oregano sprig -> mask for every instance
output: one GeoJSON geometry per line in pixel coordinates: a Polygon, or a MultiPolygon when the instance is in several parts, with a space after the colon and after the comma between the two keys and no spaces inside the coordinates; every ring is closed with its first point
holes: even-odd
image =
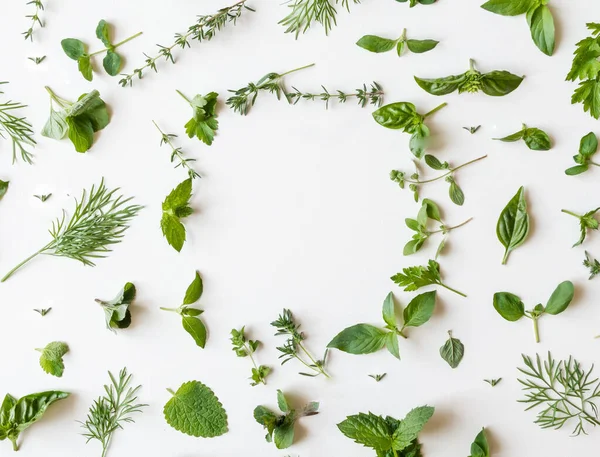
{"type": "Polygon", "coordinates": [[[43,28],[44,24],[41,19],[40,14],[44,9],[44,3],[40,0],[32,0],[28,2],[27,1],[27,5],[32,5],[36,8],[32,14],[26,16],[26,18],[30,19],[30,26],[23,34],[26,41],[28,39],[33,42],[33,38],[35,27],[39,25],[39,27],[43,28]]]}
{"type": "Polygon", "coordinates": [[[143,54],[146,58],[144,65],[134,69],[131,73],[122,75],[123,77],[118,83],[123,87],[132,86],[135,77],[141,80],[148,68],[158,73],[157,61],[162,58],[166,61],[174,64],[176,62],[172,51],[177,47],[184,49],[191,46],[191,40],[202,42],[212,40],[217,33],[228,24],[235,25],[237,21],[245,10],[255,11],[246,5],[247,0],[242,0],[232,5],[222,8],[215,13],[210,15],[202,15],[198,16],[195,23],[191,25],[185,33],[179,33],[175,34],[175,40],[173,44],[169,46],[157,45],[159,49],[158,54],[152,57],[147,54],[143,54]]]}
{"type": "MultiPolygon", "coordinates": [[[[33,161],[33,156],[28,150],[29,147],[35,147],[36,142],[33,138],[33,131],[32,126],[28,120],[23,116],[15,115],[15,110],[20,110],[27,107],[26,105],[10,100],[0,103],[0,137],[4,139],[9,138],[12,143],[12,161],[14,164],[17,159],[17,150],[24,162],[31,164],[33,161]]],[[[9,82],[0,82],[0,86],[9,82]]],[[[1,89],[0,94],[5,94],[1,89]]]]}
{"type": "Polygon", "coordinates": [[[182,167],[187,170],[188,175],[190,179],[195,179],[196,177],[201,178],[201,176],[189,165],[197,160],[192,158],[187,158],[183,155],[183,151],[181,147],[174,147],[173,140],[178,136],[174,134],[168,134],[162,131],[158,124],[153,120],[152,122],[160,133],[161,137],[160,146],[165,145],[169,146],[171,149],[171,155],[170,159],[172,164],[177,159],[179,163],[176,164],[174,168],[182,167]]]}
{"type": "Polygon", "coordinates": [[[357,88],[354,93],[346,93],[340,90],[336,90],[334,94],[330,92],[322,85],[323,92],[319,93],[309,93],[300,91],[295,87],[291,88],[295,91],[286,93],[286,97],[291,104],[296,104],[301,100],[313,101],[318,100],[324,101],[327,109],[331,100],[336,101],[339,103],[344,103],[348,100],[355,97],[359,106],[364,107],[368,105],[379,106],[383,103],[384,91],[377,82],[372,82],[368,90],[365,83],[362,88],[357,88]]]}
{"type": "Polygon", "coordinates": [[[390,278],[394,283],[401,287],[404,287],[403,291],[414,291],[429,285],[438,285],[447,289],[463,297],[467,297],[465,294],[448,286],[442,282],[440,272],[440,264],[434,260],[429,260],[427,266],[415,266],[404,268],[401,273],[397,273],[390,278]]]}
{"type": "Polygon", "coordinates": [[[270,367],[263,365],[257,365],[253,355],[261,344],[261,341],[255,340],[247,339],[245,333],[245,325],[240,330],[234,329],[231,330],[231,340],[233,348],[232,348],[238,357],[249,357],[253,365],[251,379],[251,386],[256,386],[261,383],[266,385],[266,378],[271,371],[270,367]]]}

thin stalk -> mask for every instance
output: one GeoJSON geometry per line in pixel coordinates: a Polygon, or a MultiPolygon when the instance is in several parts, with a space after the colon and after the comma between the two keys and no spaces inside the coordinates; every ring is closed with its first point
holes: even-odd
{"type": "Polygon", "coordinates": [[[507,249],[506,248],[505,253],[502,261],[502,265],[505,265],[507,262],[509,255],[510,251],[507,249]]]}
{"type": "Polygon", "coordinates": [[[278,76],[282,77],[292,73],[295,72],[311,67],[315,66],[315,62],[311,64],[307,65],[291,70],[281,74],[278,76]]]}
{"type": "Polygon", "coordinates": [[[397,41],[397,42],[400,41],[404,41],[406,40],[406,36],[407,30],[408,29],[404,28],[400,37],[397,41]]]}
{"type": "Polygon", "coordinates": [[[577,218],[581,218],[582,216],[573,212],[572,212],[568,210],[562,209],[561,212],[571,215],[577,218]]]}
{"type": "MultiPolygon", "coordinates": [[[[162,141],[168,145],[172,150],[172,151],[179,160],[182,167],[188,170],[188,175],[193,178],[194,177],[202,178],[194,169],[189,166],[188,162],[182,154],[180,149],[175,147],[172,142],[169,136],[163,132],[154,120],[152,120],[153,123],[158,130],[162,136],[162,141]]],[[[178,90],[178,92],[185,98],[178,90]]]]}
{"type": "MultiPolygon", "coordinates": [[[[249,346],[248,347],[247,343],[244,343],[243,346],[250,358],[255,369],[258,371],[258,366],[253,356],[249,346]]],[[[264,385],[266,385],[266,382],[263,377],[260,382],[264,385]]]]}
{"type": "MultiPolygon", "coordinates": [[[[191,102],[183,93],[176,89],[176,92],[185,100],[191,105],[191,102]]],[[[155,124],[156,126],[156,123],[155,124]]]]}
{"type": "Polygon", "coordinates": [[[438,283],[438,284],[443,287],[461,296],[466,298],[467,296],[467,295],[459,291],[448,286],[441,282],[438,283]]]}
{"type": "Polygon", "coordinates": [[[402,329],[398,330],[397,328],[396,330],[396,334],[404,338],[404,339],[408,339],[408,338],[403,332],[406,327],[403,325],[402,329]]]}
{"type": "Polygon", "coordinates": [[[48,86],[45,86],[46,91],[48,92],[50,96],[52,101],[56,102],[57,104],[63,108],[67,108],[73,105],[72,104],[72,103],[62,98],[55,94],[53,90],[48,86]]]}
{"type": "Polygon", "coordinates": [[[475,63],[474,59],[470,58],[472,59],[469,59],[469,63],[470,71],[476,71],[475,68],[475,63]]]}
{"type": "Polygon", "coordinates": [[[600,164],[598,164],[592,161],[589,161],[588,163],[595,166],[600,167],[600,164]]]}
{"type": "Polygon", "coordinates": [[[161,310],[172,312],[179,314],[181,314],[180,309],[181,308],[174,308],[160,307],[161,310]]]}
{"type": "Polygon", "coordinates": [[[409,183],[420,184],[428,183],[436,181],[443,178],[456,171],[466,166],[481,160],[485,158],[487,158],[487,154],[485,155],[477,158],[451,169],[447,172],[444,174],[432,179],[421,181],[420,180],[416,181],[405,179],[405,181],[409,183]]]}
{"type": "Polygon", "coordinates": [[[330,375],[321,367],[318,365],[316,361],[307,349],[303,346],[301,342],[297,342],[298,345],[303,351],[313,364],[316,367],[311,367],[314,371],[318,371],[323,374],[326,378],[330,379],[330,375]]]}
{"type": "Polygon", "coordinates": [[[465,225],[470,222],[473,218],[472,217],[457,225],[450,227],[444,227],[444,229],[440,229],[435,231],[429,232],[431,236],[431,234],[436,234],[442,232],[448,233],[449,232],[457,228],[459,228],[465,225]]]}
{"type": "Polygon", "coordinates": [[[534,334],[536,343],[539,343],[540,341],[539,331],[538,322],[538,318],[536,317],[532,317],[533,322],[534,334]]]}
{"type": "Polygon", "coordinates": [[[111,51],[128,42],[136,38],[142,34],[144,32],[139,32],[135,34],[124,40],[113,45],[112,47],[108,48],[108,47],[104,49],[90,54],[89,56],[91,57],[98,54],[111,50],[111,51]]]}
{"type": "Polygon", "coordinates": [[[0,281],[0,282],[4,282],[8,279],[18,270],[34,258],[39,255],[44,253],[47,249],[48,250],[51,245],[51,243],[39,250],[25,259],[8,272],[0,281]]]}
{"type": "Polygon", "coordinates": [[[398,457],[398,454],[395,448],[392,447],[393,455],[394,457],[398,457]]]}
{"type": "Polygon", "coordinates": [[[446,106],[447,106],[447,103],[445,102],[441,104],[427,113],[423,115],[424,120],[425,119],[446,106]]]}

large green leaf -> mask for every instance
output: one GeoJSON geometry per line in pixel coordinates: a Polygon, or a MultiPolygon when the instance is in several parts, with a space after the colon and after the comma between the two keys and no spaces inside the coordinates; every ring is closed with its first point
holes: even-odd
{"type": "Polygon", "coordinates": [[[383,348],[386,343],[386,336],[390,332],[368,324],[358,324],[342,330],[338,335],[336,335],[328,345],[329,348],[335,348],[351,354],[367,354],[375,352],[383,348]]]}

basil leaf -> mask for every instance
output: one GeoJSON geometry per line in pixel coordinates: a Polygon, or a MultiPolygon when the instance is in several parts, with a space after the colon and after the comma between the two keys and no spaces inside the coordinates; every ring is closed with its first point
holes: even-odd
{"type": "Polygon", "coordinates": [[[68,136],[75,148],[77,152],[83,153],[90,149],[93,143],[93,138],[94,132],[91,121],[87,118],[83,116],[79,117],[67,117],[66,122],[69,128],[68,131],[68,136]]]}
{"type": "Polygon", "coordinates": [[[413,122],[415,118],[421,118],[417,112],[414,104],[406,102],[398,102],[383,106],[372,113],[374,120],[379,124],[387,128],[394,129],[403,129],[413,122]]]}
{"type": "Polygon", "coordinates": [[[531,32],[532,39],[538,48],[545,54],[549,56],[553,55],[555,44],[555,28],[553,16],[547,5],[542,4],[527,13],[527,17],[531,32]]]}
{"type": "Polygon", "coordinates": [[[119,72],[121,68],[122,60],[119,54],[110,50],[109,50],[105,56],[103,60],[103,66],[106,72],[111,76],[116,76],[119,72]]]}
{"type": "Polygon", "coordinates": [[[596,153],[598,146],[598,141],[596,136],[594,132],[590,132],[582,138],[580,142],[579,153],[586,157],[589,157],[596,153]]]}
{"type": "Polygon", "coordinates": [[[542,151],[546,151],[551,149],[551,142],[549,137],[547,133],[537,128],[527,128],[524,134],[524,140],[529,149],[533,150],[542,151]]]}
{"type": "Polygon", "coordinates": [[[10,394],[6,394],[0,407],[0,428],[9,426],[10,416],[10,412],[18,400],[10,394]]]}
{"type": "Polygon", "coordinates": [[[78,69],[87,81],[92,81],[93,77],[93,71],[91,63],[90,56],[86,54],[78,58],[78,69]]]}
{"type": "Polygon", "coordinates": [[[497,140],[505,142],[515,142],[522,139],[525,133],[525,129],[523,129],[523,130],[502,138],[494,138],[494,140],[497,140]]]}
{"type": "Polygon", "coordinates": [[[497,70],[481,75],[481,90],[486,94],[492,96],[503,96],[508,94],[518,88],[524,78],[513,74],[507,71],[501,71],[497,70]]]}
{"type": "Polygon", "coordinates": [[[394,297],[391,291],[386,297],[383,303],[382,310],[382,314],[384,322],[392,329],[396,327],[396,318],[394,297]]]}
{"type": "Polygon", "coordinates": [[[203,292],[203,284],[202,279],[198,272],[196,271],[194,280],[192,282],[187,288],[183,302],[184,305],[192,304],[199,300],[203,292]]]}
{"type": "Polygon", "coordinates": [[[58,140],[62,139],[67,135],[68,127],[65,118],[67,114],[63,111],[56,111],[53,109],[51,109],[50,116],[43,128],[41,132],[42,136],[58,140]]]}
{"type": "Polygon", "coordinates": [[[358,324],[342,330],[339,334],[334,337],[327,347],[330,348],[335,348],[351,354],[366,354],[373,353],[381,349],[385,346],[388,332],[377,327],[367,324],[358,324]]]}
{"type": "Polygon", "coordinates": [[[568,307],[572,300],[574,296],[574,284],[570,281],[565,281],[560,283],[550,297],[545,308],[545,312],[552,315],[556,315],[561,313],[568,307]]]}
{"type": "Polygon", "coordinates": [[[464,354],[464,346],[460,340],[452,337],[452,332],[448,331],[449,338],[446,342],[440,349],[440,354],[443,359],[454,369],[458,367],[463,358],[464,354]]]}
{"type": "Polygon", "coordinates": [[[512,322],[517,321],[525,315],[524,305],[520,298],[512,293],[504,292],[499,292],[494,294],[493,301],[493,305],[497,312],[505,319],[512,322]]]}
{"type": "Polygon", "coordinates": [[[439,41],[429,39],[425,40],[416,40],[410,39],[406,40],[406,44],[409,50],[414,53],[424,53],[429,51],[435,48],[439,42],[439,41]]]}
{"type": "Polygon", "coordinates": [[[206,343],[207,332],[205,326],[201,320],[197,318],[189,316],[182,316],[182,322],[183,328],[192,336],[198,347],[204,348],[206,343]]]}
{"type": "Polygon", "coordinates": [[[527,13],[530,8],[535,5],[537,0],[490,0],[480,6],[486,10],[498,14],[506,16],[515,16],[527,13]]]}
{"type": "Polygon", "coordinates": [[[77,60],[85,54],[85,46],[83,42],[77,39],[68,38],[61,41],[61,46],[66,55],[73,60],[77,60]]]}
{"type": "Polygon", "coordinates": [[[414,78],[418,85],[427,92],[433,95],[440,96],[449,94],[455,91],[465,82],[466,78],[465,73],[460,75],[455,75],[441,78],[431,79],[422,79],[415,76],[414,78]]]}
{"type": "Polygon", "coordinates": [[[11,410],[10,417],[10,421],[14,423],[17,427],[17,434],[23,431],[41,418],[49,406],[55,402],[68,397],[69,393],[58,391],[47,391],[24,396],[17,400],[11,410]]]}
{"type": "Polygon", "coordinates": [[[415,157],[421,159],[425,151],[427,144],[427,139],[430,135],[430,131],[428,127],[424,124],[420,124],[413,133],[409,142],[409,148],[415,157]]]}
{"type": "Polygon", "coordinates": [[[395,332],[391,332],[387,334],[387,339],[386,337],[385,344],[387,349],[389,353],[395,357],[395,358],[400,359],[399,347],[398,342],[398,337],[395,332]]]}
{"type": "Polygon", "coordinates": [[[436,299],[436,291],[431,291],[419,295],[412,299],[408,305],[404,310],[403,315],[405,327],[417,327],[422,325],[430,319],[434,311],[436,299]]]}
{"type": "Polygon", "coordinates": [[[565,170],[565,174],[572,176],[580,174],[588,170],[588,165],[578,165],[565,170]]]}
{"type": "Polygon", "coordinates": [[[505,252],[502,264],[506,264],[510,252],[522,244],[525,240],[529,231],[529,216],[527,212],[527,206],[524,195],[524,187],[521,187],[513,198],[509,202],[501,213],[497,225],[496,232],[499,240],[505,248],[505,252]]]}
{"type": "Polygon", "coordinates": [[[396,45],[396,40],[392,40],[380,37],[373,35],[365,35],[358,40],[356,44],[360,47],[374,53],[381,53],[389,51],[393,49],[396,45]]]}

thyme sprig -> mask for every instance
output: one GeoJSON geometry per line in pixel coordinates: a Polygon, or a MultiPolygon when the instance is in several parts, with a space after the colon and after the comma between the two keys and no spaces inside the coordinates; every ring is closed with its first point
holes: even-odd
{"type": "Polygon", "coordinates": [[[517,369],[528,378],[519,380],[525,392],[525,398],[519,401],[528,405],[526,411],[541,406],[536,422],[540,427],[559,429],[571,420],[577,421],[572,435],[576,436],[586,432],[585,427],[589,425],[594,426],[600,425],[596,402],[600,397],[600,383],[598,378],[592,378],[593,366],[587,371],[582,368],[580,363],[572,357],[566,360],[556,361],[549,352],[547,358],[543,363],[539,355],[533,361],[529,356],[523,355],[523,360],[526,367],[517,369]]]}
{"type": "Polygon", "coordinates": [[[278,329],[276,335],[288,335],[288,338],[283,346],[276,348],[283,354],[278,358],[282,359],[281,366],[291,360],[296,359],[313,373],[299,372],[302,376],[315,377],[323,374],[326,378],[330,378],[329,374],[325,371],[325,366],[328,352],[327,348],[321,360],[316,360],[304,345],[305,335],[299,331],[300,325],[295,323],[294,317],[292,313],[289,309],[284,309],[277,319],[270,324],[278,329]]]}
{"type": "MultiPolygon", "coordinates": [[[[288,5],[291,10],[289,14],[278,23],[286,27],[285,33],[294,33],[296,38],[302,33],[306,32],[314,22],[318,22],[324,26],[327,35],[332,27],[337,25],[336,19],[337,11],[334,5],[339,4],[349,12],[350,10],[350,0],[291,0],[288,5]]],[[[352,0],[356,4],[360,3],[360,0],[352,0]]]]}
{"type": "Polygon", "coordinates": [[[197,177],[200,178],[202,177],[190,166],[190,162],[195,162],[196,159],[189,158],[185,158],[182,151],[181,147],[175,147],[172,140],[178,136],[174,134],[167,134],[163,132],[155,121],[153,119],[153,123],[160,133],[161,137],[160,145],[167,145],[172,149],[171,158],[171,163],[173,163],[176,159],[180,161],[174,168],[182,167],[186,169],[189,177],[193,179],[197,177]]]}
{"type": "Polygon", "coordinates": [[[24,36],[25,40],[30,39],[28,40],[33,41],[33,36],[36,25],[43,28],[45,24],[41,20],[40,16],[40,12],[44,10],[44,6],[41,0],[32,0],[28,2],[27,1],[27,5],[35,5],[35,12],[30,15],[25,16],[30,19],[31,23],[29,29],[22,33],[24,36]]]}
{"type": "Polygon", "coordinates": [[[52,223],[52,227],[49,231],[52,241],[21,262],[6,274],[0,282],[4,282],[23,266],[36,257],[41,254],[66,257],[79,261],[88,266],[95,266],[93,259],[106,257],[105,253],[110,252],[111,245],[121,242],[129,223],[143,207],[139,205],[126,205],[132,198],[125,198],[121,195],[116,195],[118,188],[111,190],[106,189],[103,178],[98,187],[93,185],[90,191],[83,190],[80,200],[75,199],[75,211],[67,222],[64,210],[62,217],[57,219],[52,223]]]}
{"type": "Polygon", "coordinates": [[[175,60],[172,52],[177,47],[184,49],[191,46],[190,41],[195,40],[199,42],[210,41],[216,34],[219,31],[229,23],[236,25],[237,20],[245,10],[255,11],[244,4],[249,0],[242,0],[232,5],[218,10],[215,14],[209,15],[199,15],[194,24],[189,27],[187,32],[182,34],[180,33],[175,34],[175,42],[170,46],[157,45],[159,49],[158,54],[152,57],[144,53],[146,58],[145,64],[140,67],[135,69],[129,74],[122,74],[123,78],[118,83],[123,87],[132,86],[134,77],[142,78],[145,70],[151,69],[158,73],[157,63],[162,57],[166,61],[174,64],[175,60]]]}
{"type": "Polygon", "coordinates": [[[125,367],[119,373],[118,381],[110,371],[108,373],[111,381],[111,385],[105,385],[104,387],[106,394],[96,399],[90,408],[85,422],[80,422],[82,427],[86,430],[83,436],[86,437],[88,442],[94,439],[99,441],[102,445],[102,457],[106,456],[113,433],[119,429],[123,429],[124,424],[134,422],[131,415],[135,413],[141,413],[146,404],[136,404],[137,398],[137,393],[141,387],[140,385],[134,388],[130,387],[132,375],[128,374],[125,367]]]}
{"type": "MultiPolygon", "coordinates": [[[[33,133],[32,126],[26,118],[17,116],[13,114],[15,110],[23,109],[26,105],[10,100],[0,104],[0,137],[6,139],[5,133],[11,139],[13,156],[12,162],[15,163],[17,156],[17,148],[23,161],[32,164],[33,156],[25,147],[33,147],[37,144],[33,137],[33,133]]],[[[0,85],[9,83],[4,80],[0,85]]],[[[0,90],[0,95],[5,93],[0,90]]]]}
{"type": "Polygon", "coordinates": [[[235,94],[226,100],[226,105],[241,115],[247,115],[251,108],[254,104],[260,92],[265,91],[275,94],[279,101],[283,94],[291,104],[291,101],[283,83],[283,79],[286,75],[314,66],[314,63],[291,70],[280,74],[273,72],[267,74],[255,83],[251,82],[246,86],[236,90],[228,90],[235,94]]]}
{"type": "Polygon", "coordinates": [[[357,88],[354,93],[346,93],[340,90],[336,90],[335,93],[330,93],[325,86],[321,86],[324,92],[318,93],[305,93],[300,91],[295,87],[291,88],[295,91],[285,94],[291,104],[295,104],[302,99],[312,101],[318,100],[325,101],[327,109],[331,100],[341,103],[345,103],[350,98],[356,98],[359,105],[364,107],[370,104],[378,107],[382,105],[383,101],[384,92],[381,87],[377,82],[373,82],[368,90],[365,83],[362,88],[357,88]]]}

